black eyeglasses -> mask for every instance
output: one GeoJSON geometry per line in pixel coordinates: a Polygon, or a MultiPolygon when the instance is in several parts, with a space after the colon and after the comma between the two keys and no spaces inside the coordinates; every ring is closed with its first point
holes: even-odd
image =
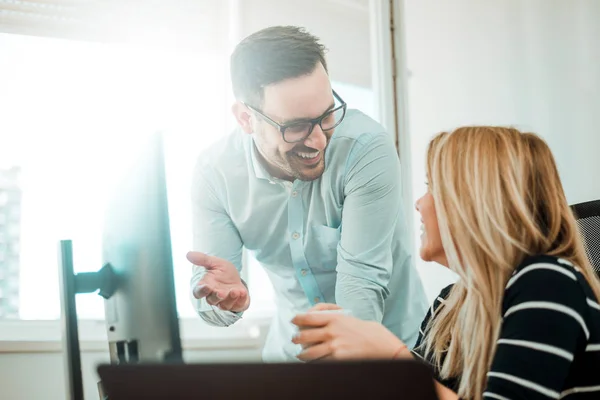
{"type": "Polygon", "coordinates": [[[334,99],[338,102],[329,110],[319,117],[314,119],[299,120],[286,124],[280,124],[261,112],[261,111],[249,105],[244,103],[248,108],[261,116],[269,124],[279,129],[285,142],[290,143],[296,143],[301,142],[307,139],[313,131],[315,126],[318,124],[323,131],[328,131],[333,129],[339,125],[345,116],[347,105],[334,90],[333,93],[334,99]]]}

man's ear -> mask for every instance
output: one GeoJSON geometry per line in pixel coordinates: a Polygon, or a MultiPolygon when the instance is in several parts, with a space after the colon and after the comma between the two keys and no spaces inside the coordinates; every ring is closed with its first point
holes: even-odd
{"type": "Polygon", "coordinates": [[[236,101],[232,107],[232,111],[239,125],[243,131],[248,134],[252,134],[253,130],[250,111],[246,105],[239,101],[236,101]]]}

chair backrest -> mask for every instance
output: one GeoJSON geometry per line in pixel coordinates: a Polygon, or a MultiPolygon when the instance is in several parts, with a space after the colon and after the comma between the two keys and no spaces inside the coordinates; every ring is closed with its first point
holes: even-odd
{"type": "Polygon", "coordinates": [[[587,254],[590,261],[598,276],[600,276],[600,200],[596,200],[577,204],[571,206],[579,227],[580,234],[585,244],[587,254]]]}

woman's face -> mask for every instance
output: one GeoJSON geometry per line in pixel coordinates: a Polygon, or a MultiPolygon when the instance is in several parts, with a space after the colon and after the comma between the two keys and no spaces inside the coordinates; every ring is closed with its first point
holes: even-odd
{"type": "Polygon", "coordinates": [[[420,256],[423,260],[428,262],[432,261],[448,267],[447,259],[443,247],[438,224],[433,195],[428,189],[426,194],[416,201],[415,206],[421,217],[421,239],[420,256]]]}

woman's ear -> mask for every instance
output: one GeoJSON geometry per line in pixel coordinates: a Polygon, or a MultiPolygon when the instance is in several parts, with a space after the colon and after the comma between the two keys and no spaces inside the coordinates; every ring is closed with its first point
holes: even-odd
{"type": "Polygon", "coordinates": [[[251,116],[250,111],[246,105],[239,101],[236,101],[232,107],[232,112],[235,116],[236,120],[243,131],[248,134],[253,134],[253,129],[251,121],[251,116]]]}

